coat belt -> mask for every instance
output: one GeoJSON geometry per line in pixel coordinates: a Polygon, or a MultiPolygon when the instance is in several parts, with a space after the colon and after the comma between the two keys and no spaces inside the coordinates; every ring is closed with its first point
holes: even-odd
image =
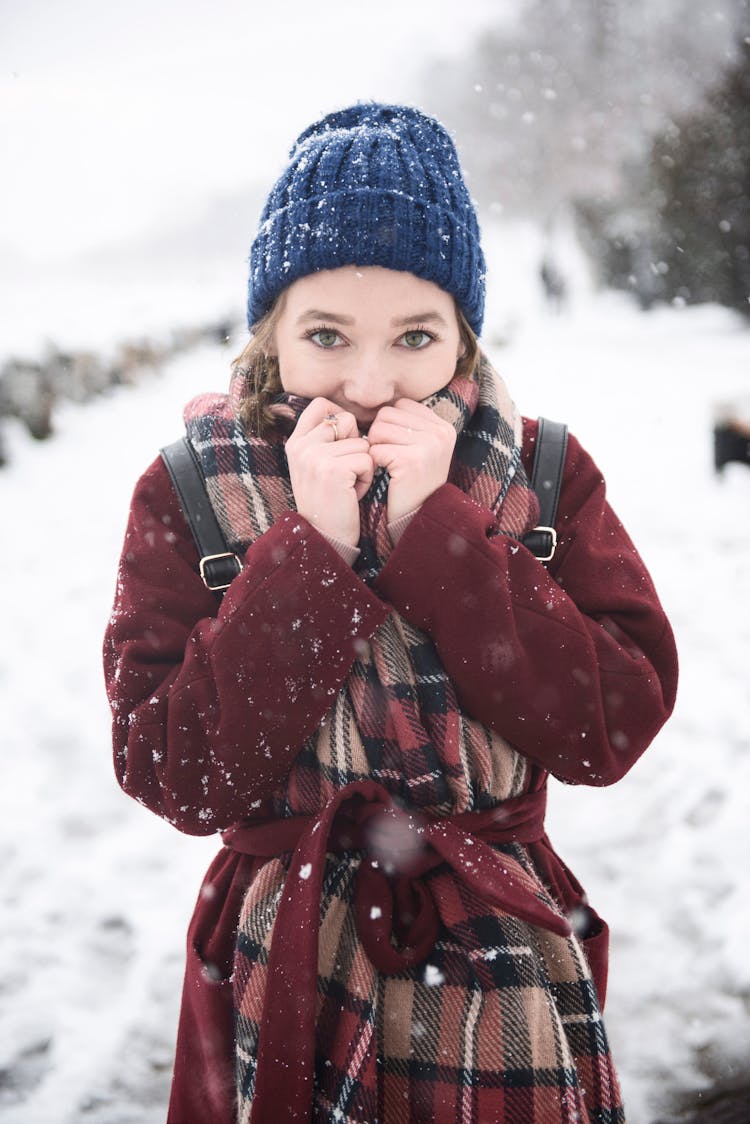
{"type": "Polygon", "coordinates": [[[490,844],[537,841],[544,836],[545,789],[507,800],[494,808],[433,818],[400,807],[390,793],[376,781],[358,781],[339,790],[319,815],[287,818],[234,827],[221,834],[225,845],[244,854],[269,858],[293,852],[275,922],[268,964],[266,991],[259,1034],[256,1077],[251,1118],[253,1124],[278,1118],[279,1105],[284,1105],[284,1120],[309,1122],[312,1115],[317,989],[319,912],[326,853],[365,852],[356,876],[354,906],[360,940],[374,967],[391,975],[415,967],[429,955],[439,932],[439,916],[433,893],[423,875],[444,864],[483,900],[524,921],[568,937],[572,931],[568,921],[539,897],[538,885],[513,856],[494,850],[490,844]]]}

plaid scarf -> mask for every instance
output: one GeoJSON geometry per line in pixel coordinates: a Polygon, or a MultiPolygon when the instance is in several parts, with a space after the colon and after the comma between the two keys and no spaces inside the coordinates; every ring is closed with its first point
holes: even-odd
{"type": "MultiPolygon", "coordinates": [[[[365,1122],[506,1120],[523,1124],[586,1121],[614,1124],[624,1118],[595,990],[580,946],[533,866],[524,843],[541,837],[540,820],[527,831],[500,833],[469,827],[490,813],[501,820],[516,801],[524,812],[530,780],[526,759],[499,735],[464,714],[430,638],[393,612],[358,655],[322,726],[301,749],[274,804],[275,819],[294,829],[282,844],[265,849],[227,834],[226,843],[269,858],[247,892],[240,919],[234,975],[238,1120],[267,1120],[273,1067],[288,1084],[289,1103],[276,1108],[287,1119],[365,1122]],[[372,838],[362,832],[362,800],[370,800],[386,818],[402,808],[419,815],[417,833],[430,835],[430,862],[417,850],[417,879],[401,869],[410,837],[402,823],[389,824],[395,867],[371,893],[372,838]],[[290,923],[309,936],[313,901],[313,1009],[300,1045],[294,1034],[305,1004],[297,999],[294,971],[304,974],[290,923]],[[293,1004],[285,1071],[274,1005],[284,1009],[282,989],[293,1004]],[[482,865],[483,883],[465,853],[468,844],[482,865]],[[338,807],[349,817],[342,832],[338,807]]],[[[425,403],[458,430],[449,481],[496,515],[496,533],[518,539],[536,522],[538,507],[521,462],[521,422],[501,380],[484,358],[473,378],[457,378],[425,403]]],[[[187,433],[201,461],[211,501],[231,549],[240,553],[294,505],[281,434],[264,440],[245,432],[237,417],[242,381],[235,376],[228,396],[201,396],[186,408],[187,433]]],[[[372,585],[392,549],[386,525],[388,473],[380,469],[360,505],[362,531],[357,572],[372,585]]],[[[306,401],[281,396],[297,417],[306,401]]]]}
{"type": "MultiPolygon", "coordinates": [[[[199,456],[212,504],[231,551],[241,553],[282,514],[296,509],[284,453],[285,435],[277,432],[265,440],[246,433],[238,417],[245,383],[242,374],[234,374],[228,395],[206,394],[193,399],[184,410],[187,432],[199,456]]],[[[473,376],[458,377],[424,402],[438,415],[453,424],[458,436],[448,480],[498,516],[497,532],[518,538],[536,523],[539,503],[527,480],[521,460],[521,420],[503,382],[484,357],[473,376]]],[[[361,557],[358,568],[366,580],[372,582],[392,551],[385,518],[389,477],[386,470],[378,469],[368,493],[361,502],[361,557]]],[[[302,397],[280,394],[275,401],[297,418],[310,401],[302,397]]]]}

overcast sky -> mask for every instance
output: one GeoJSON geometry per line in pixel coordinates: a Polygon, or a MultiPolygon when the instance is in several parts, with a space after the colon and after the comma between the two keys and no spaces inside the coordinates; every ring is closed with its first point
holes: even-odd
{"type": "Polygon", "coordinates": [[[237,193],[256,180],[267,189],[297,132],[321,112],[361,99],[420,100],[420,72],[428,57],[460,51],[491,20],[510,17],[518,0],[455,0],[446,6],[438,0],[329,0],[318,4],[303,0],[130,0],[122,6],[91,0],[0,0],[0,138],[3,150],[0,183],[0,253],[38,261],[120,241],[189,221],[211,197],[237,193]]]}

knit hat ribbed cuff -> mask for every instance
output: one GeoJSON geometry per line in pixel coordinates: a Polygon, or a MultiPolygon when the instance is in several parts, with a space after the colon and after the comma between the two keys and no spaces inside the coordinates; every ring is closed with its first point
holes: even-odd
{"type": "Polygon", "coordinates": [[[411,199],[401,193],[365,188],[329,194],[319,199],[303,199],[273,213],[262,225],[251,250],[250,267],[251,282],[247,321],[252,325],[266,313],[281,290],[307,274],[346,265],[377,266],[410,272],[433,282],[455,296],[475,334],[480,335],[484,305],[485,261],[478,238],[438,206],[411,199]]]}

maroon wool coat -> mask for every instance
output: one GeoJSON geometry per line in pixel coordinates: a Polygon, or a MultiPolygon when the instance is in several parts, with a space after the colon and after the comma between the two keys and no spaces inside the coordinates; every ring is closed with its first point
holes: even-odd
{"type": "MultiPolygon", "coordinates": [[[[393,608],[432,638],[466,712],[499,732],[533,763],[531,787],[542,787],[548,773],[573,784],[608,785],[625,775],[672,712],[678,667],[672,633],[644,564],[606,500],[603,477],[591,458],[571,435],[560,497],[557,553],[546,570],[524,547],[504,536],[487,538],[494,518],[449,483],[432,495],[414,517],[371,591],[318,532],[295,513],[285,516],[251,546],[220,607],[197,573],[196,549],[161,459],[154,462],[136,486],[122,555],[115,605],[105,640],[105,675],[113,716],[115,768],[123,789],[185,833],[204,835],[268,812],[267,799],[280,785],[296,753],[320,722],[353,663],[355,643],[369,638],[393,608]],[[290,682],[296,690],[294,707],[287,700],[290,682]]],[[[223,847],[208,871],[188,933],[187,963],[169,1118],[172,1124],[229,1124],[234,1118],[231,970],[237,920],[245,890],[262,862],[223,847]]],[[[564,908],[580,901],[582,889],[546,841],[529,845],[534,862],[564,908]]],[[[585,945],[602,1003],[606,979],[606,927],[595,927],[585,945]]],[[[525,419],[523,457],[529,472],[538,424],[525,419]]]]}

